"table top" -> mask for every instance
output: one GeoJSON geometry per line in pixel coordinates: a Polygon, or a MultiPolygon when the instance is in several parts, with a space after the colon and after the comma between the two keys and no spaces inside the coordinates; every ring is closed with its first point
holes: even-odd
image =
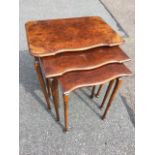
{"type": "Polygon", "coordinates": [[[94,69],[95,70],[79,71],[69,72],[57,78],[60,80],[60,81],[62,85],[63,89],[63,93],[66,94],[67,94],[76,89],[82,87],[87,86],[91,86],[103,84],[106,82],[108,82],[116,78],[127,76],[131,76],[132,74],[132,73],[124,64],[120,63],[111,63],[113,64],[108,64],[98,68],[94,69]]]}
{"type": "Polygon", "coordinates": [[[77,52],[70,52],[62,53],[52,56],[43,57],[39,59],[44,73],[46,78],[49,78],[63,75],[65,73],[72,71],[88,70],[97,68],[107,64],[114,63],[122,63],[130,60],[130,59],[123,51],[120,47],[116,46],[112,47],[101,47],[90,49],[85,51],[77,52]]]}
{"type": "Polygon", "coordinates": [[[124,40],[100,17],[96,16],[92,16],[88,17],[69,18],[63,19],[46,20],[38,21],[31,21],[26,23],[26,27],[27,39],[30,53],[34,56],[39,57],[54,55],[58,53],[69,51],[77,51],[84,50],[101,46],[111,46],[118,45],[122,44],[124,40]]]}

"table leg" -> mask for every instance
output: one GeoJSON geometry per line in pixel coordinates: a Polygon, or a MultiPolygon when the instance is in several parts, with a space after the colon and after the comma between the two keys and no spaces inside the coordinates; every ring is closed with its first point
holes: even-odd
{"type": "Polygon", "coordinates": [[[102,87],[103,89],[103,85],[104,84],[100,85],[98,90],[95,96],[98,98],[99,98],[99,94],[100,94],[102,87]]]}
{"type": "Polygon", "coordinates": [[[35,71],[36,69],[37,74],[41,87],[42,90],[47,103],[48,110],[50,110],[51,109],[50,104],[49,98],[47,92],[46,87],[42,74],[41,69],[39,64],[40,63],[35,61],[34,65],[35,71]]]}
{"type": "Polygon", "coordinates": [[[89,97],[93,98],[94,96],[95,91],[96,87],[97,86],[93,86],[91,96],[89,97]]]}
{"type": "Polygon", "coordinates": [[[100,107],[101,108],[102,108],[109,94],[115,80],[114,80],[110,81],[110,82],[106,91],[104,98],[100,107]]]}
{"type": "Polygon", "coordinates": [[[58,122],[60,117],[59,116],[59,109],[58,111],[59,103],[59,95],[58,84],[58,80],[54,78],[51,85],[51,90],[53,98],[54,105],[56,114],[56,119],[58,122]]]}
{"type": "Polygon", "coordinates": [[[69,130],[68,129],[68,107],[69,99],[69,95],[64,94],[64,111],[65,125],[65,131],[69,130]]]}
{"type": "Polygon", "coordinates": [[[50,79],[46,79],[46,82],[48,94],[49,98],[51,94],[50,89],[50,79]]]}
{"type": "Polygon", "coordinates": [[[105,118],[107,113],[109,109],[112,104],[112,102],[116,96],[119,90],[123,83],[123,80],[117,79],[116,83],[111,96],[108,103],[105,111],[102,117],[103,120],[105,118]]]}

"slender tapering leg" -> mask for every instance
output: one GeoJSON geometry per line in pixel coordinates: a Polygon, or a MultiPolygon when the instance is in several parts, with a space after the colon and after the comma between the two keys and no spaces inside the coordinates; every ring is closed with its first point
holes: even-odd
{"type": "Polygon", "coordinates": [[[64,111],[65,125],[65,131],[69,130],[68,129],[68,107],[69,99],[69,95],[64,94],[64,111]]]}
{"type": "Polygon", "coordinates": [[[89,97],[93,98],[94,96],[96,86],[93,86],[91,96],[89,97]]]}
{"type": "Polygon", "coordinates": [[[50,89],[50,79],[46,79],[46,82],[48,94],[49,98],[51,94],[50,89]]]}
{"type": "Polygon", "coordinates": [[[37,74],[41,87],[42,90],[47,103],[48,110],[50,110],[51,109],[50,104],[49,97],[48,96],[46,87],[43,77],[41,70],[40,65],[38,61],[35,61],[34,63],[34,67],[37,73],[37,74]]]}
{"type": "Polygon", "coordinates": [[[123,80],[117,79],[116,83],[111,96],[108,103],[105,111],[102,117],[103,120],[105,118],[107,113],[109,109],[112,104],[112,103],[118,92],[123,83],[123,80]]]}
{"type": "Polygon", "coordinates": [[[98,98],[99,98],[99,93],[100,95],[101,90],[103,87],[103,85],[100,85],[98,90],[95,96],[98,98]]]}
{"type": "Polygon", "coordinates": [[[59,104],[59,94],[58,85],[58,81],[55,77],[52,81],[51,88],[51,90],[53,98],[54,105],[56,114],[56,119],[58,122],[60,118],[59,115],[59,108],[58,110],[59,104]]]}
{"type": "Polygon", "coordinates": [[[110,81],[110,82],[107,89],[104,97],[101,105],[100,108],[102,108],[109,94],[115,80],[114,80],[110,81]]]}

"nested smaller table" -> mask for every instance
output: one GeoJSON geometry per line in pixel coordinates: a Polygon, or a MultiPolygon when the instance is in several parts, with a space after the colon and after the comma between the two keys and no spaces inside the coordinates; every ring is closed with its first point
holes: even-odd
{"type": "Polygon", "coordinates": [[[50,56],[39,58],[41,66],[43,66],[42,68],[46,78],[50,78],[60,76],[68,72],[82,70],[89,70],[100,67],[101,66],[112,63],[123,63],[131,60],[123,51],[120,47],[116,46],[112,47],[101,47],[90,49],[85,51],[75,52],[70,52],[62,53],[52,56],[50,56]]]}
{"type": "MultiPolygon", "coordinates": [[[[114,85],[113,84],[116,79],[116,82],[111,96],[106,109],[102,117],[102,119],[104,119],[115,97],[123,82],[120,78],[126,76],[131,76],[132,73],[131,72],[124,64],[120,63],[111,63],[113,64],[108,64],[98,68],[92,70],[82,71],[76,71],[67,73],[62,76],[61,75],[58,79],[61,83],[63,91],[64,103],[64,109],[65,125],[65,129],[67,132],[68,128],[68,110],[69,98],[69,94],[75,89],[87,86],[93,86],[103,84],[110,81],[110,85],[114,85]]],[[[57,105],[56,108],[57,116],[59,119],[58,107],[57,105]]],[[[102,107],[104,103],[104,101],[101,106],[102,107]]],[[[57,104],[59,103],[54,103],[57,104]]]]}

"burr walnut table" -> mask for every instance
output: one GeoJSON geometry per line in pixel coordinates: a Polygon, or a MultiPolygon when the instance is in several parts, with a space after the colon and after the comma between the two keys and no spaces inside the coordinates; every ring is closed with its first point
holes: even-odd
{"type": "MultiPolygon", "coordinates": [[[[59,80],[62,86],[64,99],[64,107],[65,127],[65,131],[69,130],[68,129],[68,112],[69,94],[75,89],[87,86],[93,86],[103,84],[110,81],[110,83],[107,91],[105,97],[101,106],[102,107],[109,93],[109,90],[114,83],[115,79],[116,81],[116,82],[111,96],[104,114],[103,113],[102,119],[104,119],[120,87],[122,83],[122,79],[121,81],[120,78],[126,76],[130,76],[131,74],[131,72],[124,64],[120,63],[113,63],[105,65],[94,69],[89,70],[85,70],[68,72],[67,73],[63,75],[53,79],[51,87],[53,96],[54,102],[57,118],[58,121],[59,119],[59,113],[58,106],[59,102],[58,97],[59,97],[58,86],[58,82],[59,80]]],[[[47,75],[46,72],[45,70],[45,74],[47,75]]],[[[44,62],[44,57],[43,60],[44,62]]]]}
{"type": "Polygon", "coordinates": [[[117,46],[113,47],[100,47],[79,52],[75,53],[76,52],[71,52],[63,53],[53,56],[43,57],[39,59],[41,65],[46,78],[53,78],[52,84],[51,85],[53,98],[57,117],[57,120],[59,120],[58,103],[59,105],[58,80],[61,82],[63,89],[64,98],[65,112],[65,130],[69,129],[68,128],[68,103],[69,93],[74,90],[81,87],[88,86],[94,86],[93,89],[96,85],[103,84],[106,82],[110,81],[110,83],[103,102],[101,106],[102,107],[113,85],[115,80],[116,80],[116,84],[114,90],[113,89],[113,94],[110,99],[108,105],[104,114],[102,118],[104,118],[122,82],[118,79],[123,76],[128,76],[131,74],[130,70],[125,67],[122,63],[123,63],[130,60],[130,58],[117,46]]]}
{"type": "MultiPolygon", "coordinates": [[[[108,103],[105,111],[102,117],[102,119],[104,119],[117,93],[121,86],[123,81],[119,79],[122,77],[131,75],[131,71],[123,64],[115,63],[111,63],[113,64],[108,64],[98,68],[92,70],[82,71],[76,71],[67,73],[62,76],[61,76],[57,79],[61,82],[63,90],[64,100],[64,108],[65,126],[65,131],[69,130],[68,129],[68,111],[69,95],[72,91],[78,88],[86,86],[93,86],[101,84],[103,84],[110,81],[110,85],[113,85],[115,79],[116,81],[112,94],[108,103]]],[[[101,106],[102,107],[104,103],[104,101],[101,106]]],[[[59,113],[57,115],[59,118],[59,113]]],[[[57,111],[58,113],[58,108],[57,111]]]]}
{"type": "MultiPolygon", "coordinates": [[[[124,42],[122,38],[101,18],[97,16],[92,16],[88,17],[83,17],[63,19],[58,19],[34,21],[27,22],[25,25],[26,28],[27,40],[30,54],[35,58],[34,66],[38,76],[39,81],[47,103],[48,109],[50,109],[49,92],[49,80],[46,78],[44,73],[41,68],[39,59],[42,57],[49,56],[53,56],[59,53],[73,52],[77,53],[81,51],[90,53],[86,50],[90,49],[103,46],[113,46],[122,44],[124,42]]],[[[100,58],[100,62],[96,63],[96,66],[102,64],[100,58]]],[[[69,69],[70,68],[66,68],[71,71],[75,66],[74,66],[69,69]]],[[[90,69],[92,67],[90,63],[89,65],[90,69]]],[[[55,73],[56,76],[59,73],[55,73]]],[[[117,61],[121,61],[121,58],[120,60],[117,61]]],[[[87,68],[86,65],[85,68],[87,68]]]]}

